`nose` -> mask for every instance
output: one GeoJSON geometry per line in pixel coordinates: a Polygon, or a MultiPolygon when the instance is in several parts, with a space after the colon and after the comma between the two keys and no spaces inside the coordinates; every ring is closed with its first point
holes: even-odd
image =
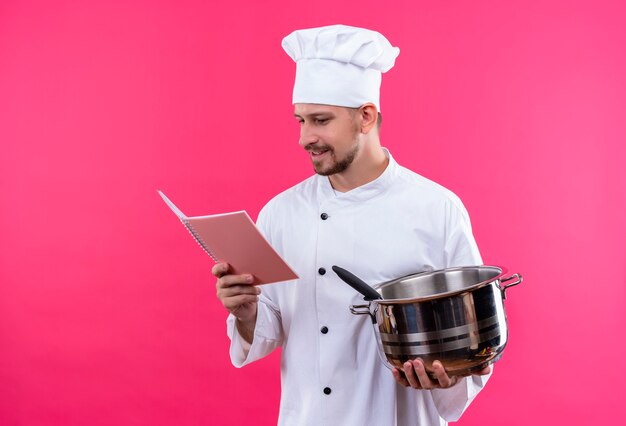
{"type": "Polygon", "coordinates": [[[305,122],[301,124],[300,132],[300,136],[299,143],[303,148],[310,144],[316,143],[319,139],[313,128],[305,122]]]}

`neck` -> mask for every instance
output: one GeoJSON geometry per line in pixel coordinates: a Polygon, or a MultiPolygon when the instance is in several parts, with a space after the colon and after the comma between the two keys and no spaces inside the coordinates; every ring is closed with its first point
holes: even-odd
{"type": "Polygon", "coordinates": [[[348,169],[343,172],[329,176],[330,183],[335,190],[341,192],[347,192],[373,181],[379,177],[385,170],[390,161],[379,143],[377,144],[364,144],[362,149],[348,169]]]}

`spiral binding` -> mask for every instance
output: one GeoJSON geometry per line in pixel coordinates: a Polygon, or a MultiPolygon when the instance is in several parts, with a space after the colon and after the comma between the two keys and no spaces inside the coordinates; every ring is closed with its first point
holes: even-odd
{"type": "Polygon", "coordinates": [[[196,241],[202,248],[213,260],[213,261],[218,262],[219,259],[215,256],[201,238],[193,229],[190,223],[183,220],[182,221],[182,222],[190,233],[194,238],[196,241]]]}

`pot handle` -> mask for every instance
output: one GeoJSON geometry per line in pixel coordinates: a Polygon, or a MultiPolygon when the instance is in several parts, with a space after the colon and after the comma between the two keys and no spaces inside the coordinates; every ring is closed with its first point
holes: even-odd
{"type": "Polygon", "coordinates": [[[499,286],[500,289],[502,293],[502,296],[503,300],[506,299],[506,290],[511,287],[518,285],[522,283],[523,279],[522,275],[516,273],[509,277],[501,279],[499,283],[504,283],[512,280],[516,278],[516,281],[510,284],[509,284],[503,286],[499,286]]]}
{"type": "Polygon", "coordinates": [[[369,304],[365,305],[366,304],[362,305],[351,305],[350,308],[351,313],[355,315],[365,315],[365,314],[369,315],[371,319],[373,324],[376,324],[376,319],[374,315],[370,312],[370,306],[369,304]]]}
{"type": "Polygon", "coordinates": [[[370,314],[369,308],[369,304],[367,305],[352,305],[350,306],[350,310],[352,314],[357,315],[370,314]]]}

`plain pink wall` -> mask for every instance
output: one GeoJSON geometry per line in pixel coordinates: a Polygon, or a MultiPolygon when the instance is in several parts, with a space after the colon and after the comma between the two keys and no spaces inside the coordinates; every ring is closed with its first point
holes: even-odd
{"type": "Polygon", "coordinates": [[[625,142],[626,138],[626,12],[622,2],[527,1],[523,2],[469,1],[338,2],[250,1],[223,2],[127,1],[105,2],[4,0],[0,8],[0,425],[227,425],[276,423],[279,395],[278,354],[239,371],[229,364],[224,310],[216,299],[210,263],[154,192],[161,188],[190,215],[247,208],[253,217],[271,196],[312,174],[308,159],[296,142],[298,129],[290,103],[294,65],[279,46],[282,37],[295,29],[337,23],[370,27],[383,33],[402,50],[395,68],[384,76],[382,103],[385,116],[382,140],[401,163],[449,187],[465,201],[486,263],[503,265],[524,275],[525,283],[509,291],[506,303],[511,341],[491,380],[460,422],[465,425],[616,424],[625,414],[623,400],[626,261],[624,213],[626,204],[625,142]]]}

